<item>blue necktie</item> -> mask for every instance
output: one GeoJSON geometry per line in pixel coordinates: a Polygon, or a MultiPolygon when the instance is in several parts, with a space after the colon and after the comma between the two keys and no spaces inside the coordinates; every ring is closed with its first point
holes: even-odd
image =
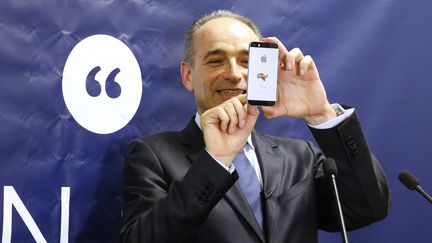
{"type": "MultiPolygon", "coordinates": [[[[261,188],[255,171],[250,162],[245,155],[244,150],[242,150],[235,158],[233,162],[235,166],[237,172],[239,176],[238,182],[242,192],[248,202],[251,209],[261,229],[263,229],[263,216],[261,204],[260,188],[261,188]]],[[[246,144],[245,147],[250,145],[246,144]]]]}

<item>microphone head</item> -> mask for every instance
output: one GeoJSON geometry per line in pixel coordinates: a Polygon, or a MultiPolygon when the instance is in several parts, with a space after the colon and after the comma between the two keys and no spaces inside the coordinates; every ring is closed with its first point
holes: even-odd
{"type": "Polygon", "coordinates": [[[399,175],[398,177],[402,184],[404,184],[407,188],[411,190],[415,190],[417,186],[421,185],[420,184],[419,180],[410,172],[407,170],[403,170],[399,175]]]}
{"type": "Polygon", "coordinates": [[[336,163],[333,158],[325,158],[322,163],[323,165],[324,174],[327,176],[331,176],[331,174],[335,175],[335,177],[338,173],[338,171],[336,163]]]}

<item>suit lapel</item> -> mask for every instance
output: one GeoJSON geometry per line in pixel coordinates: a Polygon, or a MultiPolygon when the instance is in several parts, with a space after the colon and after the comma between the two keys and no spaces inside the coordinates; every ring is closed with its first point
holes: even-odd
{"type": "Polygon", "coordinates": [[[254,132],[252,135],[252,139],[255,147],[255,151],[257,156],[261,171],[263,182],[263,201],[265,216],[265,231],[267,236],[270,236],[275,227],[274,224],[278,214],[279,208],[274,197],[278,197],[279,186],[281,183],[281,179],[283,168],[283,164],[282,157],[277,153],[277,149],[278,145],[275,141],[267,138],[254,132]]]}
{"type": "Polygon", "coordinates": [[[205,145],[201,130],[200,129],[195,122],[194,116],[188,124],[181,132],[181,139],[182,139],[181,143],[192,149],[196,152],[198,152],[203,149],[205,145]]]}
{"type": "Polygon", "coordinates": [[[205,145],[201,130],[200,129],[195,122],[195,120],[193,116],[192,118],[188,124],[181,132],[181,137],[182,141],[180,142],[190,151],[186,152],[186,156],[191,163],[196,160],[198,156],[202,149],[204,149],[205,145]]]}
{"type": "Polygon", "coordinates": [[[233,206],[246,221],[252,228],[262,242],[265,242],[264,238],[264,234],[262,230],[260,228],[251,209],[250,208],[246,199],[242,193],[240,188],[236,182],[232,188],[226,193],[225,197],[228,202],[233,206]]]}

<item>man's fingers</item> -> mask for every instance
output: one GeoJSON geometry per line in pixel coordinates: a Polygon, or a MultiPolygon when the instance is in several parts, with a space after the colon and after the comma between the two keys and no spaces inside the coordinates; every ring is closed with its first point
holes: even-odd
{"type": "Polygon", "coordinates": [[[258,109],[254,106],[247,106],[247,100],[246,95],[242,95],[224,102],[220,105],[205,112],[202,117],[202,121],[205,120],[207,124],[218,124],[221,131],[229,133],[234,133],[238,129],[242,129],[248,121],[250,116],[256,116],[259,114],[258,109]]]}
{"type": "MultiPolygon", "coordinates": [[[[245,111],[244,104],[238,99],[232,99],[231,104],[232,102],[233,107],[234,107],[237,114],[238,124],[237,124],[239,128],[242,128],[244,126],[245,120],[247,116],[247,112],[245,111]]],[[[243,99],[246,99],[246,96],[244,95],[245,98],[243,99]]]]}
{"type": "Polygon", "coordinates": [[[286,62],[287,58],[288,51],[287,49],[281,41],[276,37],[266,37],[261,40],[268,43],[275,43],[278,45],[279,55],[279,61],[283,69],[290,69],[287,66],[288,63],[286,62]]]}
{"type": "Polygon", "coordinates": [[[240,95],[236,97],[240,102],[240,103],[244,105],[245,104],[247,103],[247,98],[246,94],[241,94],[243,95],[240,95]]]}
{"type": "Polygon", "coordinates": [[[228,115],[222,107],[216,107],[215,110],[217,118],[220,122],[219,121],[220,130],[225,132],[226,130],[227,132],[228,125],[230,120],[228,115]]]}
{"type": "Polygon", "coordinates": [[[234,132],[238,124],[238,119],[237,112],[232,102],[225,102],[223,105],[224,110],[228,116],[229,118],[229,120],[227,132],[230,133],[234,132]]]}
{"type": "Polygon", "coordinates": [[[293,70],[297,70],[298,66],[298,65],[300,62],[304,57],[303,53],[302,52],[299,48],[293,48],[287,55],[287,69],[291,71],[293,70]]]}
{"type": "Polygon", "coordinates": [[[268,43],[276,43],[278,45],[279,51],[279,58],[283,58],[282,57],[284,53],[288,53],[288,51],[287,49],[281,41],[276,37],[266,37],[261,40],[268,43]]]}
{"type": "Polygon", "coordinates": [[[225,130],[229,133],[233,133],[236,129],[237,127],[241,129],[244,125],[247,115],[244,105],[247,101],[245,100],[247,99],[245,95],[241,95],[243,96],[236,97],[224,102],[221,106],[224,109],[219,112],[225,112],[227,115],[229,120],[227,126],[227,130],[225,130]]]}
{"type": "Polygon", "coordinates": [[[264,114],[264,116],[268,119],[274,118],[275,116],[275,108],[273,107],[262,107],[264,114]]]}
{"type": "Polygon", "coordinates": [[[281,64],[283,70],[296,71],[296,74],[300,76],[304,76],[308,70],[314,69],[316,68],[315,64],[313,60],[309,55],[305,56],[299,48],[294,48],[290,51],[288,51],[281,41],[275,37],[267,37],[262,39],[265,42],[272,43],[276,43],[279,47],[279,60],[281,64]]]}
{"type": "Polygon", "coordinates": [[[246,105],[247,107],[247,117],[245,121],[245,125],[244,127],[250,132],[252,131],[254,127],[259,116],[259,111],[257,107],[257,106],[250,105],[246,105]]]}
{"type": "Polygon", "coordinates": [[[251,105],[247,105],[247,112],[249,116],[257,116],[259,115],[259,111],[257,107],[258,106],[251,105]]]}
{"type": "Polygon", "coordinates": [[[301,76],[303,76],[309,71],[307,70],[311,70],[315,69],[315,65],[313,60],[311,56],[307,55],[299,62],[299,72],[301,76]]]}

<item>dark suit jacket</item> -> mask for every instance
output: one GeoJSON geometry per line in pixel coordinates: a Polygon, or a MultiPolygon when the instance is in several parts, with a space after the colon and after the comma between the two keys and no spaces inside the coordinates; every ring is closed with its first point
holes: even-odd
{"type": "MultiPolygon", "coordinates": [[[[317,228],[332,231],[339,230],[337,209],[328,179],[323,176],[321,162],[325,156],[309,142],[263,135],[253,132],[252,137],[261,169],[263,181],[264,233],[261,231],[236,182],[238,176],[236,172],[231,175],[211,158],[205,150],[201,131],[192,119],[185,129],[179,132],[168,132],[133,141],[130,145],[124,171],[123,206],[123,222],[120,235],[121,242],[163,243],[167,242],[238,243],[270,242],[275,243],[310,243],[317,242],[317,228]]],[[[335,128],[323,130],[311,130],[324,153],[337,161],[339,173],[338,178],[338,187],[348,229],[356,229],[381,219],[387,215],[390,205],[389,189],[383,171],[378,162],[370,152],[362,132],[357,116],[353,115],[335,128]]]]}

